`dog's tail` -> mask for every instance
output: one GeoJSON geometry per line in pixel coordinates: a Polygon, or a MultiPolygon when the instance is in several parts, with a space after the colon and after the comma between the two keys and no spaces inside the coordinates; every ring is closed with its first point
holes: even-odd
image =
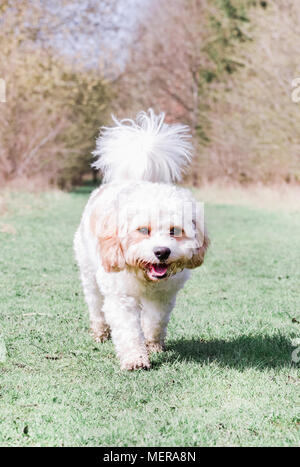
{"type": "Polygon", "coordinates": [[[95,169],[101,169],[105,182],[119,180],[141,180],[155,182],[169,183],[181,180],[183,174],[192,157],[193,148],[190,141],[191,137],[188,126],[177,124],[168,124],[164,122],[164,114],[155,115],[151,108],[146,112],[140,112],[135,121],[127,119],[119,121],[113,117],[116,126],[110,128],[104,127],[101,134],[97,140],[96,148],[93,154],[97,159],[92,165],[95,169]]]}

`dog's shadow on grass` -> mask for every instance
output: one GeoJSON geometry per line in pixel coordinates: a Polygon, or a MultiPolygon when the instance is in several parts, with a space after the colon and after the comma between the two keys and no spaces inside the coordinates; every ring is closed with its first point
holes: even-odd
{"type": "Polygon", "coordinates": [[[292,366],[292,353],[294,349],[291,344],[291,341],[285,337],[280,335],[266,336],[259,335],[255,336],[242,336],[236,337],[230,340],[214,339],[205,341],[201,339],[194,338],[190,339],[182,338],[175,340],[169,340],[166,344],[166,353],[158,355],[153,367],[159,368],[163,363],[181,361],[185,362],[192,361],[201,364],[208,364],[213,362],[222,366],[240,369],[253,368],[261,369],[292,366]]]}

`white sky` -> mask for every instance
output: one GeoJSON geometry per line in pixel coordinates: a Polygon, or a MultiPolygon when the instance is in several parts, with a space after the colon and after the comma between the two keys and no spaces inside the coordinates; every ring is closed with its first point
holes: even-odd
{"type": "Polygon", "coordinates": [[[117,10],[114,15],[105,15],[97,14],[93,11],[89,11],[89,6],[97,5],[101,5],[101,0],[71,0],[67,2],[63,0],[47,0],[43,2],[43,7],[50,10],[63,23],[57,29],[54,39],[54,44],[60,53],[74,60],[80,57],[84,60],[84,63],[90,66],[98,66],[100,62],[104,69],[109,69],[111,64],[115,59],[120,67],[126,61],[126,51],[132,35],[132,31],[140,15],[142,15],[146,5],[149,0],[118,0],[117,10]],[[89,24],[88,28],[84,28],[87,21],[89,24]]]}

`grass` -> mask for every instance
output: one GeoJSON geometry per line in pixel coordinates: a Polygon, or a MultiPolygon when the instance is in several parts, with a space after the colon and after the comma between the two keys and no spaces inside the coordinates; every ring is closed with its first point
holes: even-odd
{"type": "Polygon", "coordinates": [[[150,372],[121,372],[111,341],[99,346],[90,339],[88,318],[72,250],[72,239],[88,194],[84,188],[74,193],[8,194],[2,196],[2,215],[0,219],[0,236],[1,330],[8,354],[0,366],[0,445],[10,446],[294,446],[299,444],[299,367],[291,361],[292,340],[299,337],[300,307],[300,214],[276,212],[229,205],[207,205],[205,214],[213,242],[205,265],[194,272],[191,280],[180,294],[169,326],[166,353],[152,358],[153,367],[150,372]]]}

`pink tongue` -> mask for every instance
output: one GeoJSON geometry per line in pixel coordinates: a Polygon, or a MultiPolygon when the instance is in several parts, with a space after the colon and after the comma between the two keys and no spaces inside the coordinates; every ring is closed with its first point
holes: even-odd
{"type": "Polygon", "coordinates": [[[150,272],[160,276],[164,275],[167,271],[167,266],[159,264],[153,264],[155,265],[151,265],[151,267],[150,272]]]}

